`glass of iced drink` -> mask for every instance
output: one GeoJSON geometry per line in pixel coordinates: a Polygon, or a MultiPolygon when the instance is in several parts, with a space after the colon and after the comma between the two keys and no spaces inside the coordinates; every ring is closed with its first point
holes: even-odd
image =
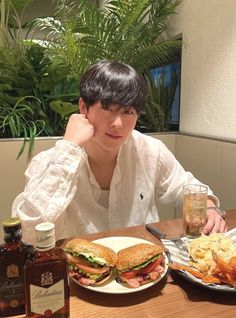
{"type": "Polygon", "coordinates": [[[204,226],[206,221],[207,201],[207,196],[208,190],[207,186],[201,185],[192,184],[188,184],[183,187],[183,193],[184,191],[183,200],[183,213],[184,231],[184,235],[190,238],[195,238],[201,235],[204,226]]]}

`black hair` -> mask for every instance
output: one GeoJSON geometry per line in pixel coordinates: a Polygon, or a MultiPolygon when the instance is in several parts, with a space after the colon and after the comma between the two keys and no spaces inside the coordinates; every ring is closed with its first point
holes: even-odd
{"type": "Polygon", "coordinates": [[[147,86],[144,77],[136,72],[132,67],[126,64],[116,61],[103,60],[95,64],[88,69],[82,77],[80,83],[80,96],[83,100],[87,108],[99,101],[103,107],[114,105],[122,107],[134,107],[138,114],[141,112],[145,105],[147,98],[147,86]]]}

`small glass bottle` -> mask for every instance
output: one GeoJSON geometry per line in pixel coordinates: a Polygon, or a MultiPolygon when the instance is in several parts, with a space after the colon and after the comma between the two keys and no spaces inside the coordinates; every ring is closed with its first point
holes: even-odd
{"type": "Polygon", "coordinates": [[[21,314],[25,312],[24,282],[23,272],[24,264],[27,258],[31,257],[34,252],[34,247],[21,241],[22,237],[21,222],[19,218],[10,218],[3,221],[4,239],[5,243],[0,245],[0,317],[15,315],[21,314]]]}
{"type": "Polygon", "coordinates": [[[39,224],[35,227],[36,233],[36,248],[35,259],[27,261],[24,268],[25,280],[26,310],[26,317],[51,317],[64,318],[69,317],[69,284],[67,263],[64,251],[59,248],[55,247],[55,237],[54,224],[48,222],[39,224]]]}

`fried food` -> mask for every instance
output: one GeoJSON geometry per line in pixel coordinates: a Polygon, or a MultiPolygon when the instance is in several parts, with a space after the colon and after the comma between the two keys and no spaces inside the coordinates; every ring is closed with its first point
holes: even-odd
{"type": "Polygon", "coordinates": [[[202,273],[188,266],[182,264],[174,263],[168,263],[168,267],[174,270],[183,270],[188,272],[194,276],[198,278],[202,278],[201,279],[205,276],[202,273]]]}
{"type": "Polygon", "coordinates": [[[225,283],[233,286],[236,287],[236,256],[233,256],[229,261],[229,262],[224,261],[223,259],[219,257],[216,253],[212,253],[213,257],[214,262],[215,260],[216,265],[215,270],[214,268],[213,274],[217,277],[223,282],[225,283]]]}
{"type": "Polygon", "coordinates": [[[171,269],[178,270],[182,270],[187,272],[200,279],[205,283],[222,284],[226,284],[231,286],[236,287],[236,247],[231,239],[224,234],[220,233],[215,233],[208,236],[203,235],[199,238],[192,240],[189,244],[188,249],[190,256],[193,259],[189,262],[189,266],[175,263],[169,263],[168,265],[171,269]]]}
{"type": "Polygon", "coordinates": [[[202,236],[198,238],[193,240],[189,243],[188,248],[189,254],[192,260],[189,264],[190,265],[206,275],[211,275],[214,270],[216,265],[212,255],[212,253],[217,253],[218,256],[226,262],[228,262],[234,256],[236,256],[236,247],[231,239],[222,233],[212,233],[207,236],[203,234],[202,236]]]}

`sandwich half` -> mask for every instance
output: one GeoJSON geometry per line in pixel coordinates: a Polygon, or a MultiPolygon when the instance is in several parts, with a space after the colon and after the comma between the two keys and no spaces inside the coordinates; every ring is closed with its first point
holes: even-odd
{"type": "Polygon", "coordinates": [[[118,252],[118,259],[116,265],[118,276],[118,281],[122,283],[128,284],[128,286],[133,288],[137,288],[141,285],[157,280],[160,276],[164,269],[165,262],[163,250],[160,246],[146,243],[140,243],[127,248],[123,249],[118,252]]]}
{"type": "Polygon", "coordinates": [[[88,286],[102,284],[111,277],[112,271],[116,264],[117,260],[117,254],[111,249],[102,245],[89,241],[82,239],[76,238],[68,241],[64,248],[64,250],[66,253],[69,266],[69,274],[73,279],[77,280],[80,284],[88,286]]]}

